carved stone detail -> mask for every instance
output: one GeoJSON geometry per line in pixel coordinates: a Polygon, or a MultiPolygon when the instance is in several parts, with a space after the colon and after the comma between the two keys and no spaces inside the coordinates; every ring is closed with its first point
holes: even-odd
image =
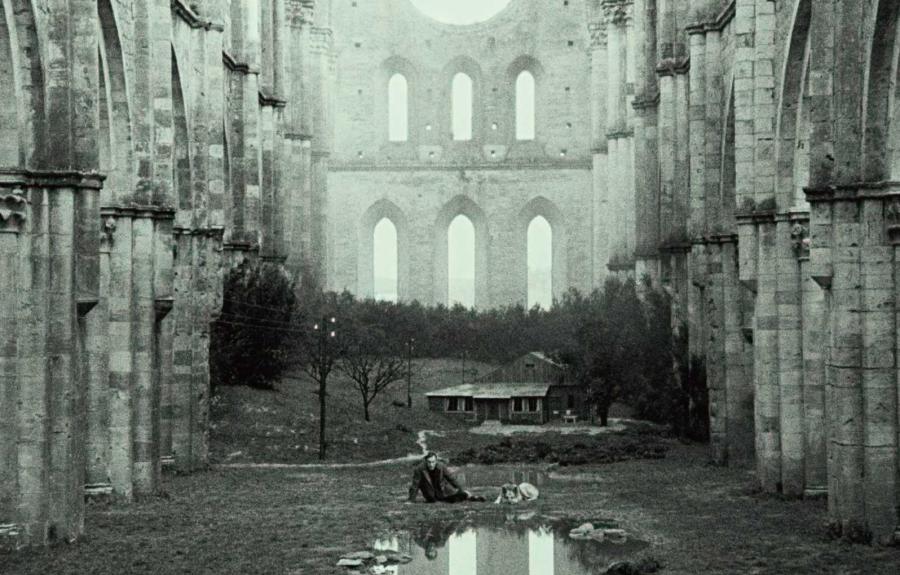
{"type": "Polygon", "coordinates": [[[27,218],[27,200],[19,193],[6,194],[0,193],[0,232],[19,233],[22,229],[22,227],[27,218]]]}
{"type": "Polygon", "coordinates": [[[792,246],[795,256],[799,258],[808,258],[810,253],[810,240],[808,227],[798,222],[794,224],[791,230],[791,236],[792,246]]]}
{"type": "Polygon", "coordinates": [[[900,197],[892,197],[887,203],[885,207],[884,216],[888,239],[891,244],[900,244],[900,197]]]}
{"type": "Polygon", "coordinates": [[[117,226],[116,219],[111,215],[107,215],[103,220],[101,227],[101,234],[100,239],[101,251],[108,251],[112,246],[114,242],[114,237],[117,226]]]}

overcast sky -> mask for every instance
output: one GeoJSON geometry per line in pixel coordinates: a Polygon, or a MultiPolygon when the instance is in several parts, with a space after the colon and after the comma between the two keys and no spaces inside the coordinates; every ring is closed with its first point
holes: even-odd
{"type": "Polygon", "coordinates": [[[419,9],[426,14],[440,21],[455,24],[469,24],[485,20],[502,10],[512,0],[409,0],[419,9]]]}

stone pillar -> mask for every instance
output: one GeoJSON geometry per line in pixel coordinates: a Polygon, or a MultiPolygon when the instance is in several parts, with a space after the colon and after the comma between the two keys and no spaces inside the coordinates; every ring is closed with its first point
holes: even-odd
{"type": "Polygon", "coordinates": [[[20,279],[20,270],[27,243],[23,236],[26,226],[28,207],[22,188],[0,185],[0,269],[5,270],[0,276],[0,516],[6,520],[0,527],[0,551],[17,548],[24,543],[24,525],[17,523],[17,508],[20,499],[19,476],[19,409],[20,388],[18,352],[20,279]]]}
{"type": "Polygon", "coordinates": [[[607,274],[607,268],[611,255],[609,250],[611,205],[608,200],[608,173],[607,106],[608,28],[606,22],[602,19],[588,26],[591,39],[591,54],[592,142],[593,218],[594,242],[593,251],[593,286],[602,286],[607,274]]]}
{"type": "Polygon", "coordinates": [[[97,257],[99,250],[95,210],[102,179],[98,175],[75,172],[6,172],[0,173],[0,255],[7,263],[4,282],[15,282],[15,287],[0,304],[3,339],[0,348],[0,361],[11,371],[5,371],[0,392],[0,413],[4,413],[3,438],[0,454],[0,475],[5,487],[0,492],[1,511],[16,525],[4,525],[0,533],[1,545],[10,546],[74,540],[83,532],[83,488],[85,457],[85,432],[86,388],[80,355],[85,335],[83,318],[98,303],[97,257]]]}

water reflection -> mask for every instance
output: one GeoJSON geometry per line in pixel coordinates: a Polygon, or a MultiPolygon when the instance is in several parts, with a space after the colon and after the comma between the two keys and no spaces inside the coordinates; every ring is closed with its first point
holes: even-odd
{"type": "MultiPolygon", "coordinates": [[[[576,540],[569,537],[569,531],[580,523],[568,520],[513,513],[473,517],[458,521],[440,521],[422,524],[410,530],[391,535],[378,540],[373,547],[377,550],[389,550],[408,554],[413,560],[407,564],[392,566],[387,572],[397,575],[584,575],[594,572],[594,568],[631,557],[649,545],[645,542],[630,538],[624,542],[598,541],[591,539],[576,540]]],[[[594,526],[610,528],[619,527],[612,521],[594,521],[594,526]]]]}

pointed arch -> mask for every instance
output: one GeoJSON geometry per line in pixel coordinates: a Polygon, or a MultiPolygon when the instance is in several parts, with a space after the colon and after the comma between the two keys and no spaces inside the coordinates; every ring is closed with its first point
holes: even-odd
{"type": "Polygon", "coordinates": [[[448,135],[451,140],[461,142],[478,140],[482,133],[484,118],[482,110],[483,99],[483,75],[479,64],[471,58],[464,56],[459,56],[450,61],[443,71],[445,86],[444,102],[446,102],[445,126],[444,133],[448,135]],[[465,91],[466,97],[459,104],[467,104],[465,111],[469,114],[460,114],[456,119],[462,125],[464,118],[468,120],[468,133],[460,134],[455,130],[454,119],[455,112],[454,91],[455,86],[461,95],[465,91]],[[466,139],[460,136],[468,136],[466,139]]]}
{"type": "Polygon", "coordinates": [[[374,122],[382,135],[395,144],[417,143],[419,136],[418,98],[419,74],[415,66],[408,60],[400,56],[394,55],[385,60],[380,67],[379,83],[381,95],[377,99],[374,122]]]}
{"type": "Polygon", "coordinates": [[[717,214],[717,220],[711,223],[712,227],[719,227],[724,230],[734,230],[736,225],[735,217],[737,180],[736,179],[736,139],[734,80],[730,78],[728,84],[722,128],[721,148],[719,157],[721,162],[719,169],[720,179],[718,189],[718,197],[714,199],[713,213],[717,214]]]}
{"type": "Polygon", "coordinates": [[[0,115],[0,136],[6,142],[11,142],[0,155],[0,166],[7,164],[26,167],[40,165],[45,158],[46,142],[46,123],[43,67],[40,58],[42,52],[39,43],[35,18],[31,0],[2,0],[2,13],[0,17],[0,55],[8,56],[0,61],[0,80],[4,85],[0,90],[4,100],[9,103],[4,114],[0,115]]]}
{"type": "Polygon", "coordinates": [[[357,264],[357,295],[361,297],[375,297],[375,230],[379,223],[386,219],[392,224],[396,232],[396,263],[397,283],[396,288],[398,301],[405,301],[408,297],[409,276],[408,247],[408,222],[405,213],[392,201],[382,198],[371,205],[363,215],[360,221],[357,233],[359,250],[357,264]]]}
{"type": "Polygon", "coordinates": [[[452,131],[453,139],[457,141],[469,141],[473,139],[473,83],[471,77],[463,72],[457,72],[454,76],[452,82],[452,131]]]}
{"type": "Polygon", "coordinates": [[[409,138],[409,111],[408,82],[405,76],[399,72],[393,74],[388,83],[388,128],[389,140],[393,142],[406,142],[409,138]]]}
{"type": "Polygon", "coordinates": [[[514,138],[519,141],[535,140],[538,131],[539,111],[537,107],[539,86],[544,74],[543,65],[535,58],[528,55],[522,55],[515,59],[507,68],[507,77],[514,99],[515,105],[509,111],[507,115],[508,124],[515,126],[513,133],[514,138]]]}
{"type": "Polygon", "coordinates": [[[875,30],[869,56],[868,83],[865,102],[866,114],[863,147],[864,177],[867,181],[900,180],[900,83],[900,8],[900,4],[894,0],[881,0],[875,18],[875,30]]]}
{"type": "Polygon", "coordinates": [[[179,212],[192,210],[193,204],[191,177],[191,163],[189,143],[189,130],[182,79],[178,62],[178,58],[173,46],[172,53],[172,89],[173,111],[173,187],[177,207],[179,212]]]}
{"type": "Polygon", "coordinates": [[[567,255],[568,251],[568,231],[564,215],[556,204],[543,196],[536,196],[524,205],[518,215],[519,245],[525,247],[521,252],[519,268],[522,272],[522,292],[525,296],[524,301],[528,302],[528,235],[529,227],[536,218],[541,217],[549,224],[552,239],[551,260],[551,291],[553,299],[560,299],[564,294],[568,285],[567,255]]]}
{"type": "MultiPolygon", "coordinates": [[[[784,63],[782,87],[778,109],[776,147],[776,163],[778,170],[777,200],[780,207],[786,208],[806,205],[805,195],[801,191],[809,182],[808,164],[809,160],[809,106],[807,89],[809,70],[811,0],[799,0],[794,8],[792,32],[788,39],[787,56],[784,63]],[[806,166],[805,174],[801,167],[806,166]]],[[[729,101],[729,105],[733,112],[733,101],[729,101]]]]}
{"type": "Polygon", "coordinates": [[[434,230],[434,303],[449,304],[449,252],[448,231],[453,220],[462,215],[468,218],[474,228],[474,306],[483,308],[490,305],[488,290],[488,259],[490,238],[487,218],[481,207],[468,196],[459,195],[447,202],[440,211],[435,221],[434,230]]]}
{"type": "Polygon", "coordinates": [[[107,177],[102,194],[104,203],[114,203],[123,199],[112,197],[116,195],[130,194],[133,190],[133,181],[138,176],[134,163],[131,113],[129,107],[130,99],[116,17],[110,0],[98,0],[97,6],[100,31],[99,55],[101,76],[100,81],[103,92],[98,100],[106,107],[100,111],[105,116],[100,119],[102,145],[109,145],[108,154],[101,154],[101,169],[107,177]]]}

